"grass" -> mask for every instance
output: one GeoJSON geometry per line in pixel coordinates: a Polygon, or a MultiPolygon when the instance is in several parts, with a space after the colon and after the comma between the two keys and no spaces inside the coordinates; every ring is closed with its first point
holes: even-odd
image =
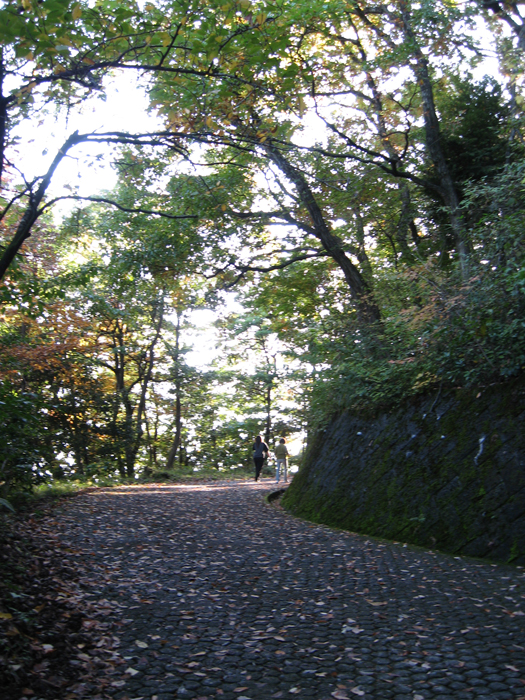
{"type": "Polygon", "coordinates": [[[216,481],[228,479],[239,480],[245,480],[249,478],[253,478],[253,469],[238,468],[234,469],[224,468],[203,467],[194,472],[192,468],[184,467],[177,467],[172,470],[161,469],[152,471],[150,474],[141,476],[138,482],[153,483],[161,481],[178,482],[182,482],[208,480],[216,481]]]}
{"type": "Polygon", "coordinates": [[[73,496],[82,491],[90,488],[105,487],[109,487],[132,481],[105,477],[96,478],[68,480],[64,479],[59,480],[55,480],[35,486],[31,492],[15,492],[10,494],[7,500],[13,507],[16,511],[25,510],[32,510],[36,508],[40,505],[44,505],[61,498],[73,496]]]}
{"type": "MultiPolygon", "coordinates": [[[[43,506],[61,498],[73,496],[87,489],[109,487],[131,484],[169,482],[174,483],[186,482],[234,480],[241,481],[254,478],[253,468],[238,468],[234,469],[226,468],[203,467],[195,471],[190,467],[179,467],[172,470],[159,469],[151,471],[148,475],[140,474],[134,479],[115,476],[97,476],[81,479],[54,479],[33,487],[31,492],[25,491],[13,492],[5,499],[0,498],[0,512],[19,511],[38,510],[39,506],[43,506]]],[[[274,476],[273,466],[264,466],[262,476],[274,476]]]]}

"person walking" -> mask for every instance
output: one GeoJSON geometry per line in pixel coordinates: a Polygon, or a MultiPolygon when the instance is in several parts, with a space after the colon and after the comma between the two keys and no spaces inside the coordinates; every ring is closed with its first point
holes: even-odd
{"type": "Polygon", "coordinates": [[[269,449],[267,445],[263,442],[261,436],[259,435],[255,438],[255,442],[253,446],[253,456],[255,467],[255,481],[258,481],[262,468],[265,458],[268,458],[269,453],[269,449]]]}
{"type": "Polygon", "coordinates": [[[274,453],[276,460],[276,483],[279,483],[280,479],[280,472],[282,466],[283,472],[284,482],[288,482],[287,475],[287,460],[289,453],[286,446],[286,442],[285,438],[281,438],[278,445],[275,448],[274,453]]]}

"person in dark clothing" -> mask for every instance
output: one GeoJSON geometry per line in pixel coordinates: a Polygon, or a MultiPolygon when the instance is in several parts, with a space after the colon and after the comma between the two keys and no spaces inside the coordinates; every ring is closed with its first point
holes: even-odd
{"type": "Polygon", "coordinates": [[[253,447],[253,456],[255,467],[255,481],[258,481],[262,468],[264,461],[264,459],[268,457],[269,453],[269,449],[267,445],[263,442],[261,437],[262,436],[258,435],[255,440],[253,447]]]}

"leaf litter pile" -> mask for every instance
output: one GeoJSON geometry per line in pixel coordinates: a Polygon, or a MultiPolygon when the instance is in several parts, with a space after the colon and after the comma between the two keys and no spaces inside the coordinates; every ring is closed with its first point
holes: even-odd
{"type": "Polygon", "coordinates": [[[81,569],[74,565],[71,554],[59,540],[52,506],[47,506],[38,518],[4,515],[0,516],[0,684],[2,700],[17,700],[21,697],[34,698],[74,698],[98,693],[96,680],[101,668],[112,668],[117,663],[122,663],[114,651],[116,640],[107,633],[111,626],[106,619],[112,608],[111,604],[89,598],[80,579],[81,569]]]}
{"type": "Polygon", "coordinates": [[[371,539],[299,521],[263,499],[275,486],[269,482],[255,483],[223,482],[214,484],[154,485],[97,490],[63,502],[57,512],[28,527],[42,547],[26,554],[39,562],[36,589],[20,586],[26,596],[1,609],[13,617],[2,620],[11,648],[8,659],[10,679],[19,673],[18,695],[13,692],[5,698],[114,698],[118,700],[267,700],[271,698],[410,700],[478,698],[525,700],[525,579],[523,569],[481,563],[371,539]],[[43,605],[49,605],[54,615],[46,617],[43,605]]]}

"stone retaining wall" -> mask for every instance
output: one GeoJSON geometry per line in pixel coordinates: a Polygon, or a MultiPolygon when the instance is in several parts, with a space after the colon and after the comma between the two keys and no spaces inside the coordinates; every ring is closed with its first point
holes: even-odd
{"type": "Polygon", "coordinates": [[[421,399],[399,410],[367,419],[349,414],[338,415],[314,440],[304,464],[283,498],[283,506],[298,516],[317,522],[358,532],[476,557],[525,564],[525,379],[509,384],[476,391],[462,391],[447,395],[438,394],[421,399]]]}

